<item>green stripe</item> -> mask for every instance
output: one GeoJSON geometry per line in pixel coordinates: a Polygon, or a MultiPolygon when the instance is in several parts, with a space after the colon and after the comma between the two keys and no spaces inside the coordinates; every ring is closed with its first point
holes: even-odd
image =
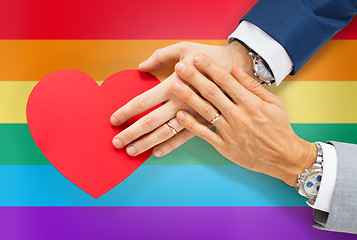
{"type": "MultiPolygon", "coordinates": [[[[0,124],[0,165],[48,165],[50,164],[37,147],[30,134],[27,124],[0,124]]],[[[150,165],[227,165],[234,164],[225,159],[208,144],[200,139],[196,137],[174,151],[174,153],[161,158],[150,157],[145,164],[150,165]]],[[[292,124],[294,131],[301,137],[309,141],[320,141],[324,142],[330,140],[357,144],[357,124],[292,124]]]]}
{"type": "Polygon", "coordinates": [[[28,124],[0,124],[0,164],[3,165],[48,165],[50,164],[38,148],[34,142],[28,128],[28,124]]]}

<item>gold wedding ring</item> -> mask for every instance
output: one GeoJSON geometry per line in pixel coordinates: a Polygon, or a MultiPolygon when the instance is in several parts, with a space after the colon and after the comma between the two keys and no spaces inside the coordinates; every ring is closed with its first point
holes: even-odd
{"type": "Polygon", "coordinates": [[[166,123],[166,124],[170,129],[173,134],[176,135],[177,133],[176,129],[175,129],[172,125],[169,121],[167,122],[166,123]]]}
{"type": "Polygon", "coordinates": [[[218,119],[221,115],[219,112],[217,113],[216,113],[215,117],[209,122],[213,124],[218,120],[218,119]]]}

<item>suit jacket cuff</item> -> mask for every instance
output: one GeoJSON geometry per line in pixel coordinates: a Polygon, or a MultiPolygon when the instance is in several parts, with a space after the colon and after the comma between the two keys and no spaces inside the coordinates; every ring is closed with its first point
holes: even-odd
{"type": "Polygon", "coordinates": [[[317,227],[325,230],[354,233],[357,234],[357,205],[355,199],[357,199],[356,177],[357,169],[357,163],[356,159],[357,153],[357,145],[334,142],[327,142],[335,147],[338,160],[336,181],[331,203],[330,212],[327,216],[326,213],[314,209],[315,220],[319,220],[323,223],[317,227]]]}

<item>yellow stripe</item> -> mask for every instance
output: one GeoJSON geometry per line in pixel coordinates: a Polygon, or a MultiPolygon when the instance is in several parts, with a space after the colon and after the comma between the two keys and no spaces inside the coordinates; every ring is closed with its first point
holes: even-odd
{"type": "MultiPolygon", "coordinates": [[[[302,81],[292,81],[283,83],[278,87],[269,87],[270,90],[281,97],[285,104],[289,118],[292,123],[357,123],[357,111],[354,111],[355,107],[354,105],[357,101],[357,82],[349,81],[334,82],[302,81]]],[[[32,89],[37,82],[31,81],[4,81],[0,83],[0,123],[26,123],[26,117],[25,112],[27,99],[32,89]]]]}
{"type": "MultiPolygon", "coordinates": [[[[7,81],[37,81],[54,71],[62,69],[75,69],[83,71],[89,74],[97,81],[102,81],[115,72],[125,69],[137,68],[137,65],[151,55],[154,50],[182,41],[183,40],[0,40],[0,51],[1,55],[0,62],[0,80],[7,81]]],[[[356,63],[354,56],[357,56],[357,40],[333,40],[326,44],[302,69],[295,78],[289,78],[286,80],[329,81],[357,81],[356,75],[354,71],[356,63]]],[[[225,45],[227,40],[193,40],[191,41],[215,45],[225,45]]]]}
{"type": "Polygon", "coordinates": [[[290,121],[292,123],[357,123],[357,111],[354,111],[355,107],[354,105],[357,101],[357,81],[331,81],[327,82],[315,81],[290,81],[281,84],[279,87],[274,86],[268,87],[272,92],[282,98],[290,121]]]}
{"type": "Polygon", "coordinates": [[[37,83],[32,81],[2,81],[0,84],[0,123],[26,123],[26,105],[28,97],[32,89],[37,83]]]}

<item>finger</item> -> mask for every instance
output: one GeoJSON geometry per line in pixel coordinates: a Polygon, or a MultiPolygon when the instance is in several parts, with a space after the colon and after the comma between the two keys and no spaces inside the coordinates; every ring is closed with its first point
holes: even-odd
{"type": "Polygon", "coordinates": [[[234,102],[238,103],[244,101],[247,96],[248,98],[249,93],[230,73],[225,70],[219,65],[211,58],[204,54],[198,54],[193,59],[195,66],[202,72],[208,76],[220,87],[232,98],[234,102]]]}
{"type": "Polygon", "coordinates": [[[176,135],[160,144],[153,149],[153,154],[157,157],[161,157],[171,152],[195,136],[195,134],[186,129],[183,129],[176,135]]]}
{"type": "Polygon", "coordinates": [[[141,71],[146,72],[151,72],[156,70],[160,68],[162,65],[171,63],[179,61],[182,55],[182,51],[184,43],[178,43],[173,45],[172,45],[156,50],[147,60],[143,62],[138,66],[141,71]]]}
{"type": "Polygon", "coordinates": [[[167,119],[172,119],[175,115],[177,110],[170,101],[159,108],[154,110],[138,120],[127,128],[122,131],[114,137],[113,142],[114,147],[119,148],[123,147],[145,134],[152,131],[167,121],[167,119]]]}
{"type": "Polygon", "coordinates": [[[129,155],[134,156],[135,156],[142,153],[151,148],[165,141],[174,136],[183,129],[183,125],[179,124],[176,118],[174,118],[169,121],[168,121],[173,129],[171,129],[169,125],[166,123],[156,129],[152,132],[140,139],[127,146],[126,150],[129,155]]]}
{"type": "MultiPolygon", "coordinates": [[[[180,99],[191,107],[209,122],[216,117],[218,110],[214,107],[207,101],[203,99],[199,96],[189,87],[185,84],[180,81],[178,81],[173,84],[172,89],[173,93],[180,99]]],[[[227,123],[223,116],[222,116],[215,122],[215,126],[217,126],[217,128],[221,128],[225,126],[227,123]]]]}
{"type": "MultiPolygon", "coordinates": [[[[224,114],[226,114],[230,108],[234,107],[234,103],[232,103],[226,95],[218,88],[216,84],[215,84],[204,76],[194,67],[187,64],[183,62],[178,62],[175,67],[175,71],[178,76],[190,84],[199,91],[201,95],[211,103],[220,111],[224,114]]],[[[205,117],[204,115],[201,116],[205,117]]]]}
{"type": "Polygon", "coordinates": [[[167,88],[168,82],[163,82],[151,89],[134,98],[122,107],[117,110],[110,118],[110,121],[113,126],[118,126],[122,124],[134,116],[144,112],[153,107],[167,100],[167,95],[164,88],[167,88]]]}
{"type": "Polygon", "coordinates": [[[217,134],[211,130],[206,126],[198,122],[193,116],[188,113],[184,111],[179,111],[176,115],[176,117],[179,123],[188,130],[199,137],[203,139],[209,143],[213,146],[216,147],[222,144],[223,144],[223,139],[217,134]]]}
{"type": "MultiPolygon", "coordinates": [[[[177,134],[171,138],[155,147],[154,146],[153,153],[156,157],[160,157],[165,155],[171,152],[195,136],[196,135],[186,129],[183,129],[177,134]]],[[[197,117],[196,115],[195,117],[200,123],[209,127],[213,126],[203,118],[203,117],[196,113],[197,117]]]]}
{"type": "Polygon", "coordinates": [[[281,104],[281,99],[263,87],[260,83],[250,76],[244,72],[242,68],[235,66],[232,70],[232,76],[245,88],[254,94],[258,97],[267,102],[269,102],[275,104],[281,104]]]}

